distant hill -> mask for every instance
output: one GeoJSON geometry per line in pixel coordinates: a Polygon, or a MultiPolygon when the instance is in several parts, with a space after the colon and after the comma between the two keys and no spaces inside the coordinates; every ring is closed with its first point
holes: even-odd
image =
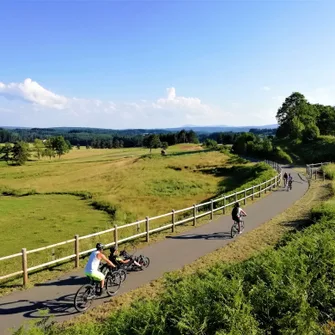
{"type": "MultiPolygon", "coordinates": [[[[63,131],[67,132],[73,130],[81,130],[84,132],[93,132],[97,129],[99,133],[105,130],[108,132],[112,131],[125,132],[134,131],[138,133],[151,133],[158,132],[162,133],[179,131],[183,129],[188,130],[192,130],[198,133],[202,133],[227,132],[246,132],[252,129],[275,129],[279,126],[276,124],[270,124],[272,125],[252,126],[230,126],[226,125],[210,126],[204,126],[186,125],[181,127],[171,128],[165,128],[143,129],[134,129],[136,128],[122,129],[95,128],[83,127],[49,127],[43,129],[54,129],[59,131],[63,131]]],[[[26,127],[4,126],[0,126],[0,128],[7,129],[34,129],[32,128],[26,127]]]]}

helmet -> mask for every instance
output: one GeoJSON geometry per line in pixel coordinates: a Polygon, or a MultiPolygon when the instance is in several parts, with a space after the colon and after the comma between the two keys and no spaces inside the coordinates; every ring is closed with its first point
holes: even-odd
{"type": "Polygon", "coordinates": [[[234,206],[235,207],[240,207],[240,206],[239,202],[236,202],[234,206]]]}
{"type": "Polygon", "coordinates": [[[104,247],[105,246],[101,243],[97,243],[96,245],[96,249],[98,250],[102,250],[104,247]]]}
{"type": "Polygon", "coordinates": [[[110,249],[110,252],[113,254],[117,249],[117,247],[116,246],[112,246],[110,249]]]}

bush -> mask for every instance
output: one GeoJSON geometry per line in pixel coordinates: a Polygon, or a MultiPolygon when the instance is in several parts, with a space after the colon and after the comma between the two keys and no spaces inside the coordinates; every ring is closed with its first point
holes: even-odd
{"type": "Polygon", "coordinates": [[[326,165],[323,165],[321,170],[325,172],[326,178],[333,180],[335,179],[335,164],[330,164],[326,165]]]}
{"type": "Polygon", "coordinates": [[[277,146],[273,152],[273,160],[274,160],[279,163],[286,164],[292,164],[293,162],[293,161],[289,154],[284,151],[283,150],[281,147],[277,146]]]}

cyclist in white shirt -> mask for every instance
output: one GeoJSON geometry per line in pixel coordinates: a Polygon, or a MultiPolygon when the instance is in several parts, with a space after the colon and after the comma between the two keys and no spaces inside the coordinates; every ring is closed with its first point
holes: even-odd
{"type": "Polygon", "coordinates": [[[100,294],[102,293],[104,287],[105,275],[101,272],[99,270],[100,261],[103,260],[112,267],[116,267],[102,252],[103,248],[104,248],[103,244],[97,242],[96,246],[96,250],[92,252],[85,267],[85,275],[90,278],[91,278],[96,281],[100,281],[101,285],[101,289],[100,294]]]}

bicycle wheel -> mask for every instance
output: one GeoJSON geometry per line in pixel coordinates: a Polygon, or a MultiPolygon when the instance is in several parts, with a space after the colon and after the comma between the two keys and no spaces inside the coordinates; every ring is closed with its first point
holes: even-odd
{"type": "Polygon", "coordinates": [[[244,230],[244,221],[242,221],[240,222],[241,232],[245,231],[244,230]]]}
{"type": "Polygon", "coordinates": [[[74,305],[75,309],[79,312],[83,312],[87,310],[91,305],[95,297],[95,291],[93,285],[89,284],[86,284],[79,288],[75,296],[74,301],[74,305]]]}
{"type": "Polygon", "coordinates": [[[238,226],[236,222],[235,221],[231,228],[231,238],[233,238],[237,235],[235,234],[238,234],[238,226]]]}
{"type": "Polygon", "coordinates": [[[145,268],[146,268],[150,265],[150,261],[149,257],[143,256],[141,261],[140,264],[145,268]]]}
{"type": "Polygon", "coordinates": [[[105,283],[106,291],[109,296],[111,296],[115,295],[118,291],[121,285],[121,277],[120,273],[116,271],[111,274],[108,274],[105,279],[105,283]]]}
{"type": "Polygon", "coordinates": [[[117,271],[119,271],[121,278],[121,282],[124,282],[127,277],[127,273],[124,269],[120,269],[117,271]]]}

